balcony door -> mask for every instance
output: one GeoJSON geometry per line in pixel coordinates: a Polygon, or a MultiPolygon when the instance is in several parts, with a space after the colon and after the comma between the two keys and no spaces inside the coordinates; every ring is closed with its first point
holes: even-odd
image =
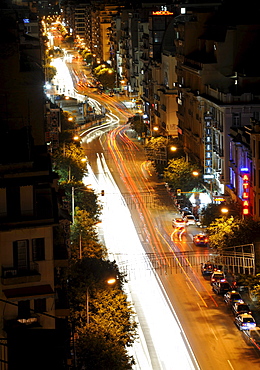
{"type": "Polygon", "coordinates": [[[15,269],[16,267],[18,271],[25,271],[29,270],[29,241],[27,240],[18,240],[20,241],[15,241],[13,244],[13,251],[14,263],[15,269]]]}

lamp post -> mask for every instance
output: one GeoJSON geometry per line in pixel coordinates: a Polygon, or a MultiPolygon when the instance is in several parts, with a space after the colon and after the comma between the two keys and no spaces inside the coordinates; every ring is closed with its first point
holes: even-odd
{"type": "Polygon", "coordinates": [[[71,204],[72,218],[72,222],[74,225],[75,211],[75,190],[80,190],[84,191],[85,190],[86,192],[86,188],[84,187],[80,188],[82,187],[75,188],[74,186],[72,186],[71,191],[72,200],[71,204]]]}
{"type": "MultiPolygon", "coordinates": [[[[88,326],[89,324],[89,286],[87,286],[86,291],[86,320],[88,326]]],[[[111,286],[116,283],[116,278],[112,277],[110,278],[109,278],[104,282],[108,285],[111,286]]]]}

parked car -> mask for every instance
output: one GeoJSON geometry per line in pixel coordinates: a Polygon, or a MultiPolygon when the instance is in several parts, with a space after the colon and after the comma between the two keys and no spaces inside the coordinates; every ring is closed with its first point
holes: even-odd
{"type": "Polygon", "coordinates": [[[250,339],[251,343],[257,347],[259,350],[260,348],[260,328],[256,326],[256,327],[253,328],[248,331],[248,336],[250,339]]]}
{"type": "Polygon", "coordinates": [[[185,221],[181,218],[176,218],[172,220],[172,226],[175,228],[184,228],[186,225],[185,221]]]}
{"type": "Polygon", "coordinates": [[[240,330],[249,330],[255,327],[256,327],[256,323],[254,318],[251,314],[243,313],[244,314],[239,314],[236,316],[234,321],[237,326],[239,329],[240,330]]]}
{"type": "Polygon", "coordinates": [[[245,303],[243,303],[245,302],[241,303],[236,302],[231,305],[231,308],[234,315],[246,313],[248,314],[252,314],[252,313],[249,306],[245,303]]]}
{"type": "Polygon", "coordinates": [[[206,263],[202,263],[201,266],[201,272],[203,276],[206,275],[212,275],[212,274],[214,271],[216,267],[214,264],[209,261],[206,263]]]}
{"type": "Polygon", "coordinates": [[[233,304],[234,303],[242,303],[244,302],[239,292],[233,290],[224,294],[224,302],[229,305],[233,304]]]}
{"type": "Polygon", "coordinates": [[[225,282],[226,280],[226,278],[224,272],[220,271],[221,270],[217,270],[213,272],[211,276],[210,283],[211,281],[211,285],[215,282],[219,281],[220,282],[225,282]]]}
{"type": "Polygon", "coordinates": [[[189,214],[191,215],[186,215],[184,218],[184,220],[187,226],[190,225],[196,225],[196,220],[194,216],[194,215],[189,214]]]}
{"type": "Polygon", "coordinates": [[[180,211],[182,211],[181,214],[183,218],[188,215],[192,215],[192,213],[189,209],[185,207],[185,208],[180,211]]]}
{"type": "Polygon", "coordinates": [[[207,235],[202,233],[198,234],[193,235],[193,241],[196,246],[207,246],[209,241],[209,239],[207,235]]]}
{"type": "Polygon", "coordinates": [[[231,290],[231,286],[227,281],[223,282],[219,281],[216,281],[212,283],[212,288],[213,292],[219,295],[224,294],[231,290]]]}

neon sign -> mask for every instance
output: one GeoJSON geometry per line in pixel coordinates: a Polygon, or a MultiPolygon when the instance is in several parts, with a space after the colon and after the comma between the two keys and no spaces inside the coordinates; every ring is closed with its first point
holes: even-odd
{"type": "Polygon", "coordinates": [[[242,176],[242,185],[243,189],[242,198],[242,214],[245,215],[249,215],[249,205],[250,207],[249,192],[250,189],[249,184],[249,175],[246,173],[245,172],[242,176]]]}
{"type": "Polygon", "coordinates": [[[204,130],[204,140],[205,144],[204,149],[204,179],[208,178],[214,178],[213,169],[213,159],[212,161],[213,155],[213,129],[212,124],[213,118],[211,114],[207,112],[204,116],[205,125],[204,130]]]}

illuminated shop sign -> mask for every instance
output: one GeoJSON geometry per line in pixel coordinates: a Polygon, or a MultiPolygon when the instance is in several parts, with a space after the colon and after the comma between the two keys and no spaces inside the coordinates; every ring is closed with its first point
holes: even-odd
{"type": "MultiPolygon", "coordinates": [[[[242,185],[243,189],[242,198],[242,214],[245,215],[249,215],[249,208],[250,204],[249,193],[250,188],[249,185],[249,174],[247,173],[242,172],[242,185]]],[[[242,169],[240,170],[245,170],[243,169],[242,169]]]]}
{"type": "Polygon", "coordinates": [[[213,163],[212,159],[213,155],[213,139],[212,116],[209,114],[205,114],[204,119],[205,124],[204,139],[204,178],[214,178],[213,171],[213,163]]]}
{"type": "Polygon", "coordinates": [[[152,15],[172,15],[175,13],[168,11],[154,11],[153,10],[152,15]]]}

